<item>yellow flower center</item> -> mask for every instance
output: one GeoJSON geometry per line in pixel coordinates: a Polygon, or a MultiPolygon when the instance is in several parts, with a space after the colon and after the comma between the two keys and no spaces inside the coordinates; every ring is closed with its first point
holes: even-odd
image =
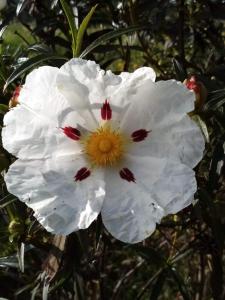
{"type": "Polygon", "coordinates": [[[110,139],[105,138],[101,140],[100,141],[98,147],[101,152],[106,153],[110,152],[112,150],[112,146],[113,146],[110,140],[110,139]]]}
{"type": "Polygon", "coordinates": [[[84,142],[84,150],[89,159],[94,166],[103,167],[107,166],[111,166],[120,161],[124,153],[125,139],[120,132],[114,130],[109,126],[105,126],[99,128],[94,132],[90,134],[84,142]]]}

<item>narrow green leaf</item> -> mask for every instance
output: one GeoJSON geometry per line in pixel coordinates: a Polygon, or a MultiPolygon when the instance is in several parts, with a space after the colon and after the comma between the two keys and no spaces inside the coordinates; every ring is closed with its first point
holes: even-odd
{"type": "Polygon", "coordinates": [[[42,300],[47,300],[48,298],[49,288],[50,284],[46,278],[44,281],[44,283],[42,293],[42,300]]]}
{"type": "Polygon", "coordinates": [[[0,104],[0,114],[5,114],[8,110],[8,106],[3,104],[0,104]]]}
{"type": "Polygon", "coordinates": [[[0,31],[0,37],[1,39],[3,35],[8,26],[9,25],[6,25],[3,27],[2,28],[0,31]]]}
{"type": "Polygon", "coordinates": [[[20,270],[23,274],[24,271],[24,251],[25,247],[24,243],[21,243],[18,247],[17,252],[18,262],[20,270]]]}
{"type": "Polygon", "coordinates": [[[46,45],[42,44],[33,44],[35,45],[31,45],[30,48],[29,46],[27,50],[30,50],[35,51],[41,53],[49,53],[51,51],[46,45]]]}
{"type": "Polygon", "coordinates": [[[9,205],[10,204],[11,204],[17,200],[15,197],[14,199],[12,199],[8,201],[1,205],[0,204],[0,209],[2,209],[9,205]]]}
{"type": "Polygon", "coordinates": [[[221,90],[216,90],[212,92],[209,93],[208,98],[208,102],[203,106],[204,110],[216,110],[220,107],[225,104],[225,89],[219,89],[221,90]]]}
{"type": "Polygon", "coordinates": [[[0,267],[3,268],[1,267],[6,268],[8,267],[13,268],[18,268],[19,264],[18,266],[18,262],[15,256],[6,256],[8,257],[4,257],[0,258],[0,267]]]}
{"type": "Polygon", "coordinates": [[[77,30],[74,19],[74,15],[72,9],[65,0],[60,0],[60,2],[61,4],[66,17],[71,31],[72,39],[72,47],[73,57],[75,57],[76,48],[76,44],[77,30]]]}
{"type": "Polygon", "coordinates": [[[51,4],[51,9],[54,9],[57,4],[58,4],[58,0],[53,0],[51,4]]]}
{"type": "Polygon", "coordinates": [[[16,79],[27,71],[36,66],[40,64],[45,61],[50,60],[66,60],[65,58],[54,55],[53,55],[42,54],[38,55],[29,59],[22,64],[15,70],[12,73],[8,78],[3,89],[6,90],[9,85],[10,84],[16,79]]]}
{"type": "Polygon", "coordinates": [[[97,5],[93,6],[90,11],[83,20],[79,28],[77,33],[76,44],[75,57],[78,57],[80,53],[83,41],[83,37],[86,30],[90,21],[92,16],[94,13],[96,9],[97,5]]]}
{"type": "Polygon", "coordinates": [[[146,27],[144,26],[132,26],[132,27],[115,30],[110,32],[103,35],[98,38],[93,42],[83,51],[79,57],[82,58],[84,57],[94,49],[103,43],[115,38],[117,38],[125,34],[133,32],[144,29],[146,27]]]}
{"type": "Polygon", "coordinates": [[[208,144],[209,142],[209,134],[206,123],[203,121],[199,115],[193,115],[191,118],[196,122],[202,131],[202,132],[204,135],[207,142],[208,144]]]}
{"type": "Polygon", "coordinates": [[[29,0],[20,0],[18,4],[17,3],[16,15],[18,16],[25,8],[29,3],[29,0]]]}
{"type": "MultiPolygon", "coordinates": [[[[3,151],[1,151],[0,154],[0,172],[1,172],[9,167],[10,163],[9,159],[8,159],[3,151]]],[[[2,105],[1,103],[0,107],[2,105]]],[[[1,114],[1,110],[0,112],[1,114]]]]}
{"type": "Polygon", "coordinates": [[[173,61],[173,65],[176,77],[176,79],[182,82],[186,79],[184,78],[187,78],[187,75],[183,67],[178,60],[174,59],[171,61],[173,61]]]}

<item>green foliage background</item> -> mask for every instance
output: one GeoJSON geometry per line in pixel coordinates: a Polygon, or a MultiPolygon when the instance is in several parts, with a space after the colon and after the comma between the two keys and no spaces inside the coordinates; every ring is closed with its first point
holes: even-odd
{"type": "Polygon", "coordinates": [[[153,235],[145,241],[136,245],[127,245],[113,239],[103,227],[100,218],[87,230],[75,233],[66,238],[50,235],[35,221],[30,210],[14,197],[7,192],[3,177],[8,167],[15,159],[1,147],[0,152],[1,189],[0,208],[0,298],[23,300],[32,299],[91,299],[210,300],[225,300],[224,275],[225,189],[225,161],[224,148],[225,124],[225,2],[217,0],[159,0],[151,1],[147,0],[69,1],[45,0],[9,0],[6,8],[0,12],[0,54],[0,87],[2,92],[0,102],[0,120],[2,125],[3,116],[7,112],[9,100],[16,86],[23,84],[26,74],[34,68],[44,64],[60,66],[74,55],[97,61],[105,69],[111,69],[116,73],[123,71],[132,71],[143,65],[153,67],[157,73],[158,79],[166,79],[175,78],[181,81],[193,74],[205,85],[208,95],[193,116],[204,132],[207,142],[204,158],[196,168],[196,174],[198,182],[197,203],[185,209],[177,215],[165,217],[153,235]],[[50,285],[46,278],[46,273],[52,278],[50,285]]]}

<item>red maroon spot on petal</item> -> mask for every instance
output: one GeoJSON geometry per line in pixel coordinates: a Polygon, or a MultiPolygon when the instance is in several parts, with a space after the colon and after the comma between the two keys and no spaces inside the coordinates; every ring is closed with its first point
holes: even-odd
{"type": "Polygon", "coordinates": [[[129,182],[135,182],[135,178],[132,172],[127,168],[123,168],[119,173],[121,178],[128,181],[129,182]]]}
{"type": "Polygon", "coordinates": [[[131,135],[131,136],[134,142],[136,142],[143,141],[148,135],[151,131],[148,131],[144,129],[140,129],[136,131],[134,131],[131,135]]]}
{"type": "Polygon", "coordinates": [[[90,170],[89,170],[85,167],[82,168],[78,171],[74,177],[75,181],[81,181],[85,179],[90,176],[91,173],[90,170]]]}
{"type": "Polygon", "coordinates": [[[112,117],[112,110],[108,101],[106,99],[101,109],[101,116],[103,120],[110,120],[112,117]]]}
{"type": "Polygon", "coordinates": [[[80,131],[78,129],[71,127],[66,127],[61,129],[63,130],[63,131],[66,136],[74,140],[79,140],[81,135],[80,131]]]}

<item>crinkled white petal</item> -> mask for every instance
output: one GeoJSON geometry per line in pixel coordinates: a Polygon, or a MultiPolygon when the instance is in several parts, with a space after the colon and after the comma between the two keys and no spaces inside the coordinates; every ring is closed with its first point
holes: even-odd
{"type": "Polygon", "coordinates": [[[132,182],[130,183],[122,179],[114,174],[109,177],[106,183],[106,196],[101,213],[103,222],[108,231],[116,238],[124,242],[131,243],[136,243],[143,240],[154,232],[156,224],[156,222],[159,222],[163,214],[161,208],[153,205],[154,201],[148,192],[138,185],[132,182]]]}
{"type": "Polygon", "coordinates": [[[59,71],[59,68],[48,66],[43,66],[33,70],[32,72],[28,74],[26,78],[25,83],[22,88],[19,95],[19,102],[27,106],[31,109],[35,111],[36,113],[41,112],[41,116],[46,115],[49,120],[51,117],[55,120],[64,108],[68,107],[68,104],[64,101],[62,97],[57,91],[55,86],[56,81],[56,77],[59,71]]]}
{"type": "MultiPolygon", "coordinates": [[[[187,165],[192,168],[196,166],[196,165],[202,158],[205,145],[204,137],[200,129],[195,122],[191,120],[189,116],[186,115],[179,121],[170,125],[167,127],[154,129],[151,131],[146,139],[140,142],[133,143],[129,149],[129,153],[138,156],[148,156],[178,160],[182,163],[187,165]]],[[[149,130],[149,127],[146,129],[149,130]]]]}
{"type": "Polygon", "coordinates": [[[145,82],[150,80],[151,81],[155,80],[155,74],[153,69],[147,67],[139,68],[135,72],[131,73],[124,72],[117,76],[110,71],[101,70],[99,65],[98,65],[93,61],[88,61],[81,59],[72,59],[61,67],[57,77],[57,87],[62,94],[75,109],[93,109],[96,120],[100,120],[100,111],[99,109],[105,100],[107,99],[115,110],[121,111],[121,107],[125,107],[130,101],[129,94],[135,94],[139,86],[145,82]]]}
{"type": "Polygon", "coordinates": [[[145,239],[154,231],[156,223],[159,223],[162,217],[170,213],[174,213],[189,205],[193,199],[196,188],[196,182],[194,172],[186,166],[175,161],[165,159],[146,157],[144,158],[131,156],[127,156],[124,166],[128,168],[134,175],[136,182],[127,182],[111,171],[107,173],[106,182],[106,195],[101,212],[104,225],[113,236],[122,241],[132,243],[136,243],[145,239]]]}
{"type": "Polygon", "coordinates": [[[55,127],[48,123],[35,116],[28,110],[24,107],[19,105],[5,115],[4,122],[5,127],[2,130],[2,140],[4,148],[9,152],[15,156],[22,159],[39,159],[56,156],[60,154],[73,154],[78,153],[82,150],[80,144],[73,140],[68,138],[59,127],[55,127]]]}
{"type": "Polygon", "coordinates": [[[143,128],[145,129],[152,130],[158,128],[164,128],[172,124],[180,121],[186,114],[194,109],[194,105],[195,97],[193,92],[189,90],[180,82],[173,80],[166,81],[160,81],[155,83],[150,81],[139,88],[136,94],[130,95],[130,100],[131,104],[127,110],[120,124],[121,130],[126,132],[129,134],[136,130],[143,128]]]}
{"type": "MultiPolygon", "coordinates": [[[[58,68],[48,66],[44,66],[36,69],[31,72],[27,77],[24,85],[20,92],[19,98],[19,102],[33,114],[33,118],[35,116],[44,122],[50,124],[54,127],[59,127],[67,123],[67,116],[73,114],[74,119],[73,124],[69,124],[72,126],[78,123],[85,125],[85,120],[69,105],[67,100],[58,92],[56,85],[56,79],[59,72],[58,68]]],[[[72,119],[69,117],[70,121],[72,119]]]]}
{"type": "Polygon", "coordinates": [[[37,219],[47,230],[56,234],[66,235],[76,230],[87,228],[98,215],[101,209],[105,193],[105,184],[102,178],[102,173],[96,170],[91,176],[82,181],[74,182],[74,177],[78,170],[86,166],[85,160],[80,156],[71,156],[70,155],[44,160],[18,160],[11,165],[8,172],[5,177],[6,182],[9,192],[17,196],[22,201],[34,210],[37,219]]]}
{"type": "Polygon", "coordinates": [[[57,77],[57,85],[58,89],[64,96],[73,108],[78,109],[89,108],[92,102],[97,102],[105,100],[106,94],[106,89],[107,85],[118,85],[120,82],[120,78],[110,72],[106,72],[100,69],[100,66],[93,61],[88,61],[81,59],[72,59],[61,67],[60,71],[57,77]]]}
{"type": "Polygon", "coordinates": [[[112,103],[115,107],[116,108],[126,107],[131,104],[132,104],[134,98],[132,97],[137,94],[139,89],[143,89],[141,88],[146,84],[154,82],[156,78],[156,75],[153,69],[149,67],[141,67],[134,71],[133,73],[123,72],[119,75],[117,76],[121,78],[121,82],[117,89],[111,90],[109,90],[108,95],[109,93],[108,98],[111,104],[112,103]]]}
{"type": "Polygon", "coordinates": [[[41,67],[31,72],[27,77],[25,84],[21,90],[19,97],[19,101],[21,104],[9,111],[4,118],[4,127],[2,131],[3,147],[17,157],[23,159],[37,159],[49,157],[56,155],[61,152],[64,153],[77,153],[81,150],[79,144],[70,139],[64,135],[60,127],[68,126],[77,127],[77,124],[87,128],[88,119],[84,119],[68,105],[68,103],[58,92],[55,85],[56,76],[58,72],[58,68],[50,67],[41,67]]]}

